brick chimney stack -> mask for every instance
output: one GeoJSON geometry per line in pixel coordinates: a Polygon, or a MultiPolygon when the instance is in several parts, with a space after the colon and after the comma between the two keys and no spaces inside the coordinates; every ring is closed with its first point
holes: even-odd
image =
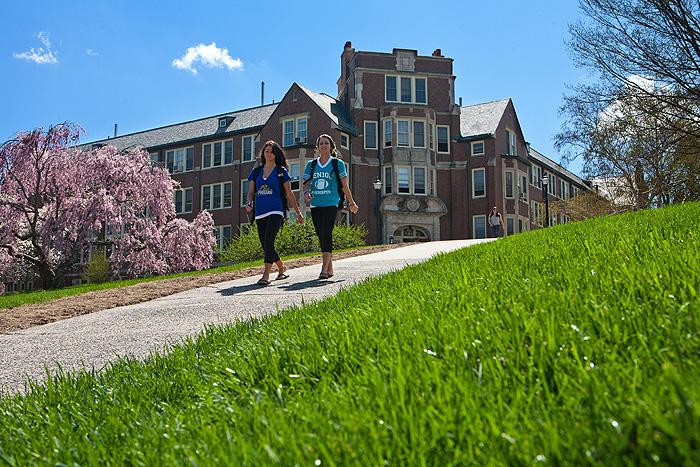
{"type": "Polygon", "coordinates": [[[346,41],[344,48],[344,49],[348,49],[352,48],[352,42],[350,41],[346,41]]]}
{"type": "Polygon", "coordinates": [[[433,57],[443,57],[442,53],[440,48],[437,48],[432,54],[433,57]]]}

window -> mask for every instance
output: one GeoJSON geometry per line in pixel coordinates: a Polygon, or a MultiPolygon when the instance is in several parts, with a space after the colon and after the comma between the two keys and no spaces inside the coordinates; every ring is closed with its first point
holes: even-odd
{"type": "Polygon", "coordinates": [[[569,199],[570,197],[570,186],[568,182],[564,180],[561,180],[561,187],[560,192],[561,196],[559,196],[563,199],[569,199]]]}
{"type": "Polygon", "coordinates": [[[298,144],[306,143],[307,137],[307,116],[288,119],[283,121],[283,142],[285,147],[292,146],[298,144]]]}
{"type": "Polygon", "coordinates": [[[409,137],[409,120],[397,120],[397,130],[398,146],[403,146],[408,147],[410,142],[409,137]]]}
{"type": "Polygon", "coordinates": [[[515,233],[514,230],[514,219],[512,218],[506,218],[506,234],[508,235],[512,235],[515,233]]]}
{"type": "Polygon", "coordinates": [[[221,141],[202,145],[202,167],[203,169],[225,165],[231,165],[233,161],[233,140],[228,140],[226,141],[221,141]]]}
{"type": "Polygon", "coordinates": [[[486,238],[486,215],[478,215],[473,217],[473,238],[477,239],[481,239],[486,238]]]}
{"type": "Polygon", "coordinates": [[[434,135],[433,124],[428,124],[429,145],[429,147],[432,151],[434,148],[434,135]]]}
{"type": "Polygon", "coordinates": [[[390,102],[397,102],[397,77],[393,76],[385,76],[385,101],[390,102]]]}
{"type": "Polygon", "coordinates": [[[517,154],[516,133],[510,130],[505,130],[506,141],[506,155],[516,156],[517,154]]]}
{"type": "Polygon", "coordinates": [[[300,162],[293,162],[289,164],[290,169],[289,173],[291,180],[290,182],[292,190],[298,190],[300,186],[300,162]]]}
{"type": "Polygon", "coordinates": [[[437,151],[443,153],[449,153],[449,126],[437,126],[437,151]]]}
{"type": "Polygon", "coordinates": [[[378,149],[377,140],[377,121],[364,121],[364,145],[365,149],[378,149]]]}
{"type": "Polygon", "coordinates": [[[175,173],[189,171],[193,170],[194,162],[194,147],[190,147],[184,148],[166,151],[166,164],[170,173],[175,173]]]}
{"type": "Polygon", "coordinates": [[[519,197],[523,200],[527,202],[527,176],[525,175],[520,175],[520,180],[519,197]]]}
{"type": "Polygon", "coordinates": [[[513,183],[514,182],[513,175],[514,175],[512,171],[506,171],[505,174],[505,197],[508,198],[514,198],[513,183]]]}
{"type": "Polygon", "coordinates": [[[340,146],[345,149],[349,149],[349,138],[347,134],[343,133],[341,133],[340,136],[340,146]]]}
{"type": "Polygon", "coordinates": [[[414,174],[413,172],[414,178],[414,194],[426,194],[426,169],[421,167],[414,167],[414,174]]]}
{"type": "Polygon", "coordinates": [[[532,166],[531,169],[531,184],[541,189],[542,185],[542,168],[538,166],[532,166]]]}
{"type": "Polygon", "coordinates": [[[158,152],[152,152],[154,153],[149,153],[149,155],[150,159],[153,164],[157,164],[161,161],[159,161],[159,156],[158,152]]]}
{"type": "Polygon", "coordinates": [[[232,207],[232,185],[230,181],[226,183],[222,183],[202,186],[202,210],[212,210],[228,208],[232,207]]]}
{"type": "Polygon", "coordinates": [[[240,205],[242,206],[246,206],[247,202],[247,197],[250,181],[246,180],[242,180],[244,181],[241,181],[241,188],[240,205]]]}
{"type": "Polygon", "coordinates": [[[216,240],[216,244],[217,248],[221,249],[225,249],[230,243],[232,238],[232,229],[230,225],[224,226],[214,226],[214,233],[216,240]]]}
{"type": "Polygon", "coordinates": [[[554,196],[556,195],[556,179],[554,175],[550,173],[546,172],[545,173],[548,177],[548,181],[547,190],[548,194],[554,196]]]}
{"type": "Polygon", "coordinates": [[[387,119],[385,120],[384,121],[384,147],[390,147],[392,144],[392,121],[391,119],[387,119]]]}
{"type": "Polygon", "coordinates": [[[192,198],[193,188],[187,188],[183,189],[174,191],[174,201],[176,214],[191,213],[192,211],[192,198]]]}
{"type": "Polygon", "coordinates": [[[485,174],[485,169],[481,168],[472,170],[472,197],[477,198],[486,197],[485,174]]]}
{"type": "Polygon", "coordinates": [[[397,167],[397,175],[398,193],[403,194],[410,194],[410,171],[409,167],[397,167]]]}
{"type": "Polygon", "coordinates": [[[227,117],[222,117],[224,118],[219,118],[219,128],[226,128],[228,125],[228,121],[227,117]]]}
{"type": "Polygon", "coordinates": [[[482,141],[471,142],[471,152],[472,156],[483,155],[485,151],[484,148],[484,142],[482,141]]]}
{"type": "Polygon", "coordinates": [[[385,194],[388,194],[387,195],[392,193],[392,168],[390,167],[385,167],[384,172],[384,180],[385,194]]]}
{"type": "Polygon", "coordinates": [[[415,78],[415,102],[425,104],[427,100],[426,95],[426,78],[415,78]]]}
{"type": "Polygon", "coordinates": [[[413,147],[424,148],[425,146],[425,121],[413,120],[413,147]]]}
{"type": "Polygon", "coordinates": [[[254,137],[253,134],[248,136],[243,136],[242,141],[242,162],[251,161],[254,159],[253,152],[254,137]]]}
{"type": "Polygon", "coordinates": [[[397,102],[411,104],[427,104],[427,79],[422,77],[402,76],[393,76],[385,75],[385,102],[397,102]]]}

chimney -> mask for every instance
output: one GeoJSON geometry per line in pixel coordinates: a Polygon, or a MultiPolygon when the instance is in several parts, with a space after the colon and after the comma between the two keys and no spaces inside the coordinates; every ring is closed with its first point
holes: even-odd
{"type": "Polygon", "coordinates": [[[114,125],[114,137],[117,137],[118,129],[118,125],[116,122],[114,125]]]}
{"type": "Polygon", "coordinates": [[[345,46],[344,44],[344,49],[348,49],[352,48],[352,42],[350,41],[346,41],[345,46]]]}
{"type": "Polygon", "coordinates": [[[264,92],[265,84],[263,80],[261,83],[261,106],[265,105],[264,104],[264,92]]]}
{"type": "Polygon", "coordinates": [[[433,57],[443,57],[442,53],[440,48],[437,48],[432,54],[433,57]]]}
{"type": "Polygon", "coordinates": [[[462,104],[462,97],[459,97],[459,105],[461,108],[462,104]]]}

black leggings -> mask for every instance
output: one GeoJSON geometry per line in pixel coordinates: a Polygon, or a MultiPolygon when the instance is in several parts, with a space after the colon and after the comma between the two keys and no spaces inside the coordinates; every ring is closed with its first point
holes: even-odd
{"type": "Polygon", "coordinates": [[[332,235],[337,213],[337,207],[333,206],[327,207],[315,207],[311,209],[312,218],[315,230],[318,237],[322,253],[331,253],[333,249],[333,244],[332,235]]]}
{"type": "Polygon", "coordinates": [[[278,253],[275,249],[275,239],[283,223],[283,216],[274,214],[256,220],[259,239],[264,251],[264,262],[270,264],[280,260],[278,253]]]}

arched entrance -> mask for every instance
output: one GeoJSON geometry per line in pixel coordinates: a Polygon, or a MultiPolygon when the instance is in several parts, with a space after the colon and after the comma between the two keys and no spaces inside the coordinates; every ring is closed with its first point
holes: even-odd
{"type": "Polygon", "coordinates": [[[404,226],[396,230],[393,235],[395,243],[426,242],[430,241],[430,234],[424,229],[420,227],[414,226],[404,226]]]}

